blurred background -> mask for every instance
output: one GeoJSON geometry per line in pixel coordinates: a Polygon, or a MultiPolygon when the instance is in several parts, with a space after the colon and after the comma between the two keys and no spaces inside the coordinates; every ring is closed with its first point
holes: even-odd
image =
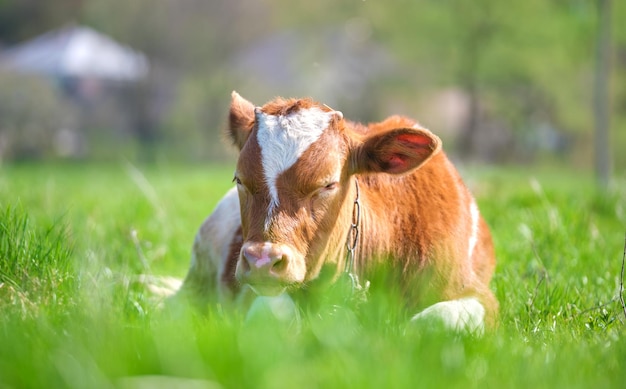
{"type": "Polygon", "coordinates": [[[232,89],[260,106],[275,96],[310,96],[339,110],[352,120],[376,121],[395,113],[411,116],[441,136],[453,157],[467,161],[506,164],[554,164],[597,172],[601,180],[624,171],[626,159],[626,2],[607,0],[369,0],[292,2],[285,0],[54,0],[0,0],[0,162],[72,160],[159,162],[195,162],[231,160],[235,154],[221,141],[232,89]]]}

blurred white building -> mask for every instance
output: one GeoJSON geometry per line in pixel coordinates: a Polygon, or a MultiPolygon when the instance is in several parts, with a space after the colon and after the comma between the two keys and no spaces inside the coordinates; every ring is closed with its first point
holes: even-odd
{"type": "Polygon", "coordinates": [[[76,78],[95,79],[107,81],[135,81],[145,77],[148,72],[148,61],[144,55],[88,27],[80,26],[70,26],[58,30],[52,31],[18,45],[3,52],[0,58],[0,66],[14,71],[44,75],[57,78],[76,78]]]}
{"type": "MultiPolygon", "coordinates": [[[[44,34],[0,52],[0,77],[6,85],[14,85],[11,91],[5,91],[0,99],[0,111],[7,111],[0,121],[0,137],[4,139],[5,149],[9,147],[19,154],[21,148],[26,157],[54,153],[61,156],[79,156],[89,152],[88,132],[105,131],[116,136],[141,133],[142,113],[137,107],[137,85],[148,78],[149,64],[145,55],[105,35],[85,26],[70,25],[44,34]],[[49,120],[32,112],[41,111],[42,99],[40,91],[47,88],[52,89],[46,93],[48,106],[54,105],[55,120],[49,120]],[[42,144],[31,141],[22,134],[28,131],[35,132],[31,129],[36,127],[39,135],[48,139],[54,150],[41,150],[42,144]],[[12,118],[26,117],[35,118],[27,123],[12,118]],[[27,80],[26,84],[16,80],[27,80]]],[[[90,136],[97,139],[102,136],[90,136]]]]}

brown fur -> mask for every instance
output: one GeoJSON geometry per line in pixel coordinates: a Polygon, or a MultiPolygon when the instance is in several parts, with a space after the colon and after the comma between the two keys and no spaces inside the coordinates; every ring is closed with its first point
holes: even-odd
{"type": "Polygon", "coordinates": [[[220,277],[221,282],[234,296],[239,292],[240,286],[237,282],[235,276],[235,271],[241,248],[243,241],[243,237],[241,228],[238,228],[230,243],[223,271],[220,277]]]}
{"type": "MultiPolygon", "coordinates": [[[[487,325],[494,325],[497,311],[497,301],[488,287],[495,265],[492,241],[488,227],[480,215],[476,243],[471,259],[467,256],[472,228],[470,205],[474,200],[443,151],[440,139],[410,119],[398,116],[365,126],[335,117],[317,142],[309,147],[295,164],[279,176],[276,184],[281,204],[267,226],[268,188],[263,179],[260,148],[256,139],[254,106],[233,92],[229,123],[230,136],[241,151],[237,167],[237,177],[240,181],[241,238],[233,237],[220,279],[232,292],[237,290],[235,274],[242,259],[238,252],[242,244],[280,244],[290,247],[289,256],[285,256],[286,265],[276,270],[278,277],[292,288],[313,281],[319,274],[323,266],[333,266],[336,277],[343,271],[346,238],[351,221],[356,179],[360,185],[361,217],[361,233],[355,266],[357,272],[364,276],[379,260],[386,260],[401,273],[400,283],[410,299],[410,306],[423,307],[436,302],[475,295],[485,308],[487,325]],[[338,166],[341,171],[340,181],[328,189],[327,182],[338,166]],[[293,272],[303,262],[307,272],[301,280],[293,272]]],[[[262,107],[261,111],[270,115],[287,115],[316,106],[327,113],[333,110],[310,99],[286,99],[278,98],[262,107]]]]}

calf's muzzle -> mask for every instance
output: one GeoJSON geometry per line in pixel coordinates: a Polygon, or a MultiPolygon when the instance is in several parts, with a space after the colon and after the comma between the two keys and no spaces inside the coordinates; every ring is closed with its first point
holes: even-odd
{"type": "Polygon", "coordinates": [[[295,279],[291,271],[293,258],[292,251],[285,245],[267,242],[246,242],[242,247],[236,271],[236,276],[240,283],[249,285],[256,293],[264,295],[271,295],[281,293],[288,285],[301,280],[295,279]]]}

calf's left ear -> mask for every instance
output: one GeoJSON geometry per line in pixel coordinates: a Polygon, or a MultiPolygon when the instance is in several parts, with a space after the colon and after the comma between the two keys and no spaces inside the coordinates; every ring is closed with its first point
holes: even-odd
{"type": "Polygon", "coordinates": [[[441,149],[441,140],[428,130],[421,128],[397,128],[370,136],[357,148],[354,160],[353,173],[381,172],[393,174],[403,174],[419,167],[427,161],[441,149]]]}

